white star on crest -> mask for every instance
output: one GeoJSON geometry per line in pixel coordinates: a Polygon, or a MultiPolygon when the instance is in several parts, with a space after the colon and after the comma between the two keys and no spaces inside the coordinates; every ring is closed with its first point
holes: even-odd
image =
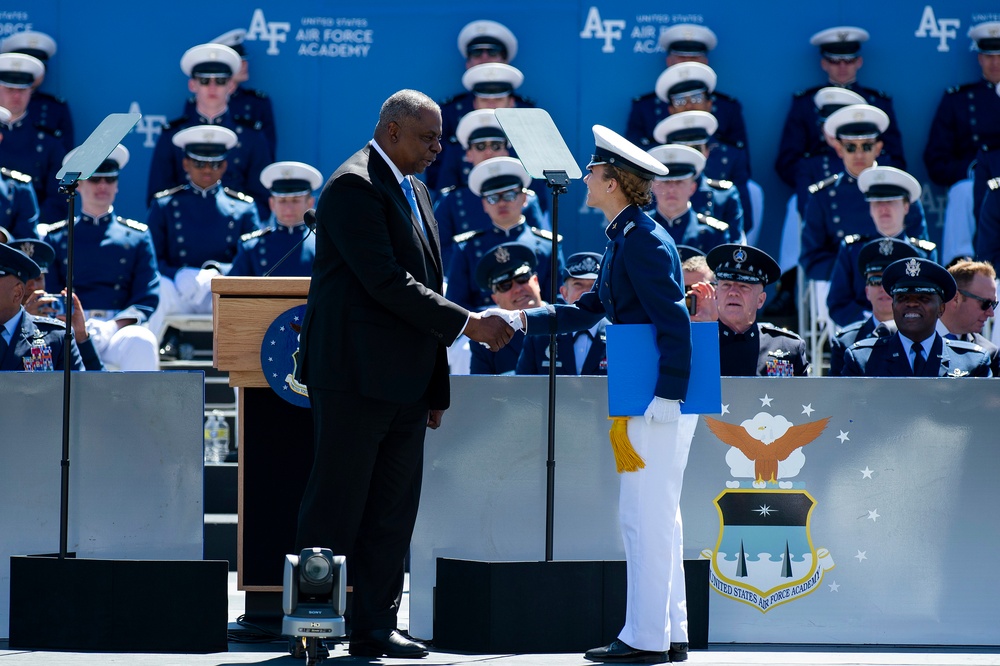
{"type": "Polygon", "coordinates": [[[877,513],[877,509],[868,512],[868,518],[872,520],[873,522],[877,522],[877,519],[881,516],[877,513]]]}
{"type": "Polygon", "coordinates": [[[769,506],[765,504],[760,506],[759,508],[752,510],[758,513],[762,517],[771,515],[772,511],[776,513],[778,510],[773,509],[769,506]]]}
{"type": "Polygon", "coordinates": [[[841,442],[842,443],[846,442],[844,441],[849,441],[848,432],[843,431],[841,430],[839,435],[837,437],[841,442]]]}
{"type": "Polygon", "coordinates": [[[771,406],[771,403],[773,399],[771,398],[766,394],[763,398],[760,398],[761,402],[762,402],[762,406],[771,406]]]}
{"type": "Polygon", "coordinates": [[[275,346],[277,341],[273,340],[269,343],[273,346],[275,346]]]}
{"type": "Polygon", "coordinates": [[[811,405],[811,402],[810,404],[801,406],[803,407],[802,413],[808,416],[810,416],[814,410],[811,405]]]}
{"type": "Polygon", "coordinates": [[[282,326],[278,328],[280,332],[284,332],[286,327],[282,326]]]}
{"type": "Polygon", "coordinates": [[[856,555],[854,556],[857,560],[858,558],[859,563],[864,560],[867,559],[866,552],[867,551],[862,551],[858,550],[856,555]]]}
{"type": "Polygon", "coordinates": [[[723,404],[721,407],[721,414],[723,415],[728,414],[730,413],[728,404],[723,404]]]}
{"type": "Polygon", "coordinates": [[[277,373],[272,373],[272,378],[276,378],[278,377],[277,373]]]}
{"type": "Polygon", "coordinates": [[[295,322],[299,321],[299,316],[294,316],[293,318],[295,322]]]}
{"type": "Polygon", "coordinates": [[[273,362],[273,357],[268,357],[268,362],[273,362]]]}
{"type": "Polygon", "coordinates": [[[872,470],[866,466],[865,470],[860,470],[863,476],[862,478],[865,479],[872,479],[873,470],[872,470]]]}
{"type": "Polygon", "coordinates": [[[831,592],[838,592],[840,587],[838,583],[834,582],[833,582],[828,585],[828,588],[829,586],[831,592]]]}

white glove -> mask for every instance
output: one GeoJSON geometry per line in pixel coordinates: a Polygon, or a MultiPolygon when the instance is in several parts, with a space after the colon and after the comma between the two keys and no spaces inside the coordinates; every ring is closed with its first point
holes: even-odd
{"type": "Polygon", "coordinates": [[[480,314],[484,317],[493,316],[498,316],[505,320],[512,328],[516,332],[523,330],[521,315],[521,311],[513,310],[509,310],[493,307],[482,311],[480,314]]]}
{"type": "Polygon", "coordinates": [[[654,421],[658,423],[667,423],[677,421],[681,415],[680,408],[680,401],[654,397],[644,413],[644,417],[647,424],[654,421]]]}

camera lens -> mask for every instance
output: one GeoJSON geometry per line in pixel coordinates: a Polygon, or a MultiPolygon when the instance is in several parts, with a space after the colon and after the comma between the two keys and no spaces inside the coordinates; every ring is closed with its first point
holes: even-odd
{"type": "Polygon", "coordinates": [[[302,563],[301,567],[302,577],[308,582],[314,584],[322,583],[328,580],[332,574],[332,567],[331,563],[327,558],[320,555],[314,555],[309,557],[302,563]]]}

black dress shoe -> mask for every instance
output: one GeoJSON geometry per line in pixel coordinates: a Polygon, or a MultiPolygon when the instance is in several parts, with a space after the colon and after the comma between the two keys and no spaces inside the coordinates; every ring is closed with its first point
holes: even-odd
{"type": "Polygon", "coordinates": [[[428,653],[426,646],[422,643],[408,638],[395,629],[379,629],[361,632],[357,631],[353,632],[350,639],[349,652],[352,656],[370,657],[409,658],[424,658],[428,653]]]}
{"type": "Polygon", "coordinates": [[[584,655],[587,660],[605,663],[667,663],[669,659],[668,652],[640,650],[632,647],[620,640],[616,640],[609,645],[589,650],[584,655]]]}
{"type": "Polygon", "coordinates": [[[682,662],[687,660],[688,656],[688,642],[679,643],[671,642],[669,647],[668,654],[670,662],[682,662]]]}

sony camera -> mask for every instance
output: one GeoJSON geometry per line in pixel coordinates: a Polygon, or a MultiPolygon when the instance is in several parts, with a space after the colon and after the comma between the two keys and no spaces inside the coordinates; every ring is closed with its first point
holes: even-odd
{"type": "Polygon", "coordinates": [[[335,556],[330,549],[315,547],[303,549],[298,555],[289,554],[285,556],[282,603],[284,616],[282,622],[282,634],[293,638],[316,639],[333,639],[345,636],[347,627],[344,618],[346,607],[346,557],[335,556]]]}

